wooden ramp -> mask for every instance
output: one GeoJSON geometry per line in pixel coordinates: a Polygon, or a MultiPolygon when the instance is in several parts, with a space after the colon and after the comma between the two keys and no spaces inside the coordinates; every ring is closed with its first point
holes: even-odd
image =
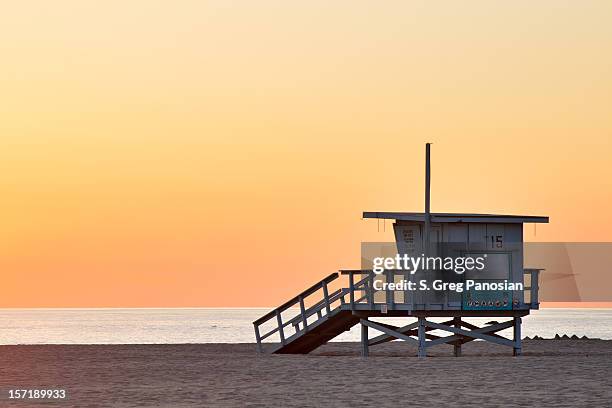
{"type": "Polygon", "coordinates": [[[308,329],[304,332],[300,332],[287,339],[284,345],[280,344],[273,349],[271,353],[284,354],[305,354],[314,350],[332,339],[343,332],[348,330],[352,327],[360,322],[359,317],[353,315],[351,311],[336,309],[328,316],[325,316],[308,326],[308,329]]]}

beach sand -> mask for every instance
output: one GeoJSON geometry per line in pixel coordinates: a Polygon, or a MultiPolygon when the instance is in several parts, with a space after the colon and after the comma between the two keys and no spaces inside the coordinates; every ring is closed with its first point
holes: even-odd
{"type": "Polygon", "coordinates": [[[26,407],[30,406],[195,407],[324,407],[374,406],[379,407],[430,407],[467,405],[516,407],[535,406],[578,407],[603,407],[612,405],[612,341],[592,340],[525,340],[523,356],[512,357],[511,349],[482,342],[464,344],[462,357],[452,357],[452,347],[443,345],[427,350],[431,358],[417,359],[414,348],[401,341],[372,347],[368,359],[360,358],[358,343],[331,343],[308,355],[257,355],[254,344],[143,345],[82,345],[0,346],[0,374],[1,406],[26,407]],[[9,403],[6,392],[10,388],[50,388],[66,388],[69,400],[36,405],[25,401],[9,403]]]}

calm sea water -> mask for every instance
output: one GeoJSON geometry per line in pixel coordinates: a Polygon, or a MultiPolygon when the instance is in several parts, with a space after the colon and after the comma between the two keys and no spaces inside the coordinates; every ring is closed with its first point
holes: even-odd
{"type": "MultiPolygon", "coordinates": [[[[270,309],[246,309],[242,308],[224,309],[198,308],[194,309],[0,309],[0,344],[134,344],[157,343],[231,343],[254,342],[252,322],[270,309]]],[[[612,309],[545,309],[534,312],[523,320],[523,336],[534,336],[553,337],[556,333],[606,339],[612,339],[612,309]]],[[[337,337],[335,341],[359,341],[358,326],[337,337]]],[[[404,325],[414,320],[389,318],[382,320],[391,324],[404,325]]],[[[483,323],[492,319],[467,319],[476,323],[483,323]]]]}

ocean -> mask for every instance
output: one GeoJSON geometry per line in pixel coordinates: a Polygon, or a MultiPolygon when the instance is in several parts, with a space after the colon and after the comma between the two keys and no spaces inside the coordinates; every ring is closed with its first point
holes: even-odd
{"type": "MultiPolygon", "coordinates": [[[[0,309],[0,344],[172,344],[195,343],[250,343],[255,342],[252,321],[271,310],[262,308],[205,308],[127,309],[0,309]]],[[[532,337],[536,335],[551,339],[556,334],[586,336],[590,338],[612,339],[612,309],[545,309],[534,311],[523,320],[522,335],[532,337]]],[[[359,331],[356,325],[351,331],[340,335],[333,341],[359,341],[359,331]]],[[[381,320],[390,324],[405,325],[414,319],[389,318],[381,320]]],[[[477,323],[485,323],[492,318],[466,320],[477,323]]],[[[509,330],[499,334],[512,336],[509,330]]]]}

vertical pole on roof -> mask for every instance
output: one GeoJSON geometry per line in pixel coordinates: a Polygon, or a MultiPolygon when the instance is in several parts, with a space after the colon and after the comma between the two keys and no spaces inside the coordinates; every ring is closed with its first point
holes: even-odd
{"type": "Polygon", "coordinates": [[[424,228],[424,256],[427,257],[429,253],[430,239],[430,187],[431,183],[430,148],[431,143],[426,143],[426,149],[425,172],[425,205],[424,228]]]}

